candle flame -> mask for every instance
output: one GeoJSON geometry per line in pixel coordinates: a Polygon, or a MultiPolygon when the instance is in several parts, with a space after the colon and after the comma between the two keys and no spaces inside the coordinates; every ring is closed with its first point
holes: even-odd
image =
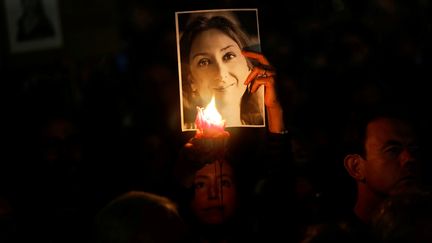
{"type": "Polygon", "coordinates": [[[197,107],[197,116],[195,122],[197,129],[196,137],[202,137],[200,136],[210,137],[227,136],[228,132],[224,131],[225,121],[217,110],[215,104],[215,97],[213,96],[210,102],[205,109],[197,107]]]}
{"type": "Polygon", "coordinates": [[[225,122],[220,114],[217,110],[215,104],[215,100],[214,96],[213,96],[210,102],[203,111],[203,118],[209,122],[210,123],[217,126],[224,126],[225,122]]]}

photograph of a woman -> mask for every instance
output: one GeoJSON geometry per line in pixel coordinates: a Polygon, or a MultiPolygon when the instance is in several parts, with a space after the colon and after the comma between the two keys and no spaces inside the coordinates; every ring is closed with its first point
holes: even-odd
{"type": "Polygon", "coordinates": [[[194,123],[198,107],[206,107],[214,96],[216,108],[224,120],[226,127],[256,126],[255,127],[265,126],[263,95],[263,87],[255,92],[250,92],[250,85],[244,84],[253,67],[253,62],[242,54],[242,50],[254,50],[259,51],[259,41],[257,9],[239,9],[235,10],[218,10],[183,12],[176,12],[177,35],[179,64],[180,89],[182,124],[182,131],[195,130],[194,123]]]}

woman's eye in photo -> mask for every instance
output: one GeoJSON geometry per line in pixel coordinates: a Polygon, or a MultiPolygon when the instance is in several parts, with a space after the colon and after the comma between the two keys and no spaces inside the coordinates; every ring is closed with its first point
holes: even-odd
{"type": "Polygon", "coordinates": [[[234,53],[230,52],[226,53],[223,57],[224,62],[225,61],[228,61],[236,57],[236,55],[234,53]]]}
{"type": "Polygon", "coordinates": [[[198,62],[198,66],[201,67],[206,67],[210,64],[210,60],[207,58],[202,58],[204,59],[200,59],[198,62]]]}

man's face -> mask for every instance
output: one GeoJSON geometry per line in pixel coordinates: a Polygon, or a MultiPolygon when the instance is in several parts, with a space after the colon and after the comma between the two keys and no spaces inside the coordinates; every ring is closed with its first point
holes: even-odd
{"type": "Polygon", "coordinates": [[[378,193],[385,195],[397,193],[416,186],[419,175],[417,156],[417,145],[413,130],[410,126],[402,121],[396,119],[380,118],[369,123],[366,133],[365,148],[366,153],[364,162],[363,171],[366,182],[370,189],[378,193]]]}
{"type": "Polygon", "coordinates": [[[191,205],[192,210],[198,219],[202,222],[208,224],[219,224],[223,223],[234,214],[236,206],[236,188],[233,177],[233,172],[231,166],[227,163],[217,161],[206,165],[195,174],[194,183],[195,195],[191,205]]]}

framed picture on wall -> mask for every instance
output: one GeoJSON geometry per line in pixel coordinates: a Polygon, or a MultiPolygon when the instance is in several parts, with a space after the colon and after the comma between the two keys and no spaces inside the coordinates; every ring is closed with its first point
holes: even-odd
{"type": "Polygon", "coordinates": [[[4,0],[5,6],[6,16],[8,31],[9,47],[11,53],[16,53],[33,51],[60,48],[62,45],[62,37],[59,10],[57,0],[4,0]]]}

